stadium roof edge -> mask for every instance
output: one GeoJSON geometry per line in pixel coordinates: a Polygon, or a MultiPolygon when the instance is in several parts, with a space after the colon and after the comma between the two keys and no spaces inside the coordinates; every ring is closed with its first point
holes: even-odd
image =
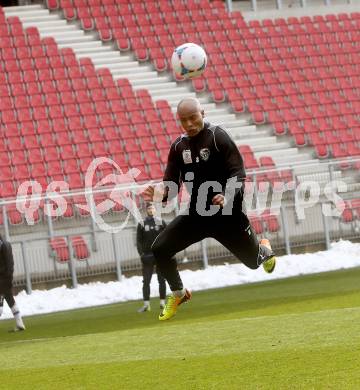
{"type": "Polygon", "coordinates": [[[251,5],[250,0],[246,6],[241,2],[233,2],[233,11],[240,11],[246,21],[256,20],[271,19],[294,17],[309,16],[333,14],[345,13],[360,12],[360,2],[349,4],[345,3],[346,0],[344,0],[344,4],[335,4],[327,6],[321,2],[315,5],[309,5],[306,7],[301,7],[300,4],[284,4],[282,9],[275,9],[275,0],[271,4],[268,2],[262,3],[258,1],[257,11],[255,12],[250,9],[251,5]]]}

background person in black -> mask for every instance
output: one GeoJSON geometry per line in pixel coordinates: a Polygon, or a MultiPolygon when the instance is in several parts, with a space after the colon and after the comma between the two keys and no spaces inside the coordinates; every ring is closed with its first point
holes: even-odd
{"type": "Polygon", "coordinates": [[[20,314],[19,310],[12,294],[13,280],[14,262],[13,257],[12,248],[10,243],[6,241],[0,236],[0,316],[2,315],[3,309],[3,304],[5,299],[12,312],[16,322],[16,330],[26,330],[20,314]]]}
{"type": "Polygon", "coordinates": [[[146,207],[147,216],[144,221],[144,225],[138,224],[137,229],[137,249],[141,259],[142,264],[143,284],[143,295],[144,305],[137,312],[143,312],[150,311],[150,284],[155,266],[159,285],[160,307],[161,311],[164,308],[166,295],[166,281],[159,272],[158,268],[156,265],[155,259],[151,249],[151,246],[158,234],[166,227],[165,221],[155,220],[155,207],[149,202],[146,207]]]}
{"type": "MultiPolygon", "coordinates": [[[[275,258],[267,239],[259,243],[246,215],[242,212],[243,189],[246,176],[243,161],[236,145],[224,129],[204,121],[204,112],[198,100],[194,98],[185,98],[178,104],[177,113],[183,128],[186,134],[179,136],[171,146],[164,178],[163,193],[163,201],[167,201],[171,195],[170,186],[166,182],[175,183],[178,187],[184,183],[191,197],[188,210],[176,217],[156,239],[152,245],[152,249],[161,273],[167,281],[173,293],[169,298],[163,311],[159,317],[160,321],[171,318],[176,312],[177,306],[191,298],[191,293],[183,288],[183,284],[178,271],[176,262],[171,258],[177,253],[190,245],[207,237],[213,237],[226,247],[248,267],[256,270],[262,263],[266,272],[272,272],[275,266],[275,258]]],[[[145,200],[153,200],[155,195],[155,186],[149,186],[143,193],[145,200]]]]}

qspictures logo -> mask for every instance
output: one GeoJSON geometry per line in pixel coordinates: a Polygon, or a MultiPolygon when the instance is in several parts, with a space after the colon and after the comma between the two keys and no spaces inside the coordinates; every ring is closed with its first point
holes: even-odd
{"type": "MultiPolygon", "coordinates": [[[[94,159],[88,167],[85,176],[85,187],[82,192],[85,196],[86,203],[74,203],[76,208],[89,214],[97,224],[101,230],[111,233],[116,233],[120,231],[128,224],[131,214],[138,223],[144,223],[135,198],[136,194],[142,191],[143,187],[139,186],[135,180],[141,172],[138,168],[130,168],[126,173],[122,171],[118,164],[111,159],[104,157],[94,159]],[[103,215],[115,207],[118,204],[127,211],[127,215],[121,224],[116,225],[105,222],[103,215]],[[105,164],[113,168],[113,173],[107,175],[97,182],[96,169],[105,164]],[[95,195],[106,188],[105,194],[107,198],[99,203],[95,204],[95,195]]],[[[44,195],[42,185],[37,181],[33,180],[31,181],[25,181],[19,186],[17,194],[16,207],[18,211],[24,214],[27,224],[32,225],[35,223],[35,212],[38,211],[45,195],[47,205],[44,208],[45,215],[53,217],[59,217],[64,216],[68,206],[68,201],[70,194],[69,184],[64,181],[54,181],[48,184],[44,195]]]]}
{"type": "MultiPolygon", "coordinates": [[[[327,201],[322,203],[322,211],[325,216],[340,217],[346,205],[343,200],[338,194],[347,190],[347,186],[345,182],[338,180],[331,181],[321,188],[318,182],[310,181],[302,182],[297,185],[292,181],[288,183],[275,183],[276,190],[272,189],[269,182],[256,183],[252,182],[241,182],[234,178],[228,179],[225,188],[220,183],[213,181],[201,183],[197,188],[195,203],[192,192],[194,173],[186,174],[185,181],[187,192],[182,190],[180,197],[178,185],[173,182],[167,182],[163,184],[152,181],[140,184],[136,180],[142,172],[136,168],[132,168],[125,172],[110,158],[103,157],[94,159],[88,167],[84,178],[85,188],[77,193],[85,195],[85,203],[74,203],[75,207],[90,215],[102,231],[110,233],[117,233],[126,227],[132,216],[136,223],[143,224],[143,218],[137,201],[146,187],[154,186],[154,203],[159,219],[175,210],[183,214],[188,214],[190,201],[195,204],[198,215],[205,217],[211,216],[219,212],[221,206],[207,204],[209,191],[223,193],[225,198],[221,213],[225,215],[231,215],[233,211],[234,199],[240,189],[244,195],[244,201],[247,213],[261,214],[265,209],[270,209],[271,214],[275,215],[279,214],[279,208],[285,191],[294,191],[295,209],[298,220],[305,219],[305,209],[311,208],[320,201],[322,195],[327,201]],[[120,205],[127,214],[120,224],[109,224],[103,219],[104,214],[113,209],[116,205],[120,205]],[[105,165],[113,171],[98,181],[96,173],[99,168],[105,165]],[[168,192],[168,198],[173,200],[166,204],[162,203],[165,187],[168,192]],[[106,199],[96,204],[95,200],[98,193],[103,193],[106,199]],[[260,195],[255,188],[263,188],[260,195]],[[179,198],[179,202],[174,201],[179,198]]],[[[16,209],[23,214],[28,225],[33,225],[35,221],[35,213],[41,208],[45,198],[44,214],[56,218],[64,215],[68,207],[69,196],[73,195],[66,181],[52,181],[44,191],[40,183],[35,180],[23,182],[18,189],[16,201],[16,209]]]]}

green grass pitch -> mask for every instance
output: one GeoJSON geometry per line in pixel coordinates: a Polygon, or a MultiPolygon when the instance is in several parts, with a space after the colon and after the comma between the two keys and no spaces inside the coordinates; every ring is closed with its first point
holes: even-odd
{"type": "Polygon", "coordinates": [[[0,321],[0,389],[166,389],[315,389],[360,389],[360,269],[355,269],[199,292],[195,292],[192,301],[180,308],[176,317],[168,322],[158,322],[158,299],[152,300],[152,312],[140,314],[136,312],[141,302],[133,302],[25,318],[28,329],[24,332],[8,333],[13,324],[12,320],[0,321]]]}

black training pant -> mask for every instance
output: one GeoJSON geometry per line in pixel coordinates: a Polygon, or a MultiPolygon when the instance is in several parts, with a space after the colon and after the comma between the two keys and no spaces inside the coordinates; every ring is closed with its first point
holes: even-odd
{"type": "Polygon", "coordinates": [[[179,215],[159,234],[152,245],[152,249],[161,273],[165,278],[169,284],[171,291],[183,289],[183,285],[178,271],[176,261],[173,257],[176,253],[183,250],[192,244],[201,240],[207,237],[211,237],[217,240],[247,266],[252,269],[256,269],[273,254],[269,249],[259,243],[246,215],[242,212],[235,215],[231,215],[227,216],[219,215],[208,217],[179,215]]]}
{"type": "Polygon", "coordinates": [[[0,292],[0,307],[2,307],[5,299],[9,307],[11,308],[15,305],[15,301],[12,293],[12,289],[11,288],[9,289],[1,289],[0,292]]]}
{"type": "Polygon", "coordinates": [[[159,293],[160,299],[166,299],[166,282],[164,278],[160,273],[158,267],[156,266],[156,262],[153,254],[146,254],[141,257],[142,264],[143,286],[143,297],[144,301],[149,301],[150,297],[150,285],[154,269],[155,268],[157,275],[159,286],[159,293]]]}

